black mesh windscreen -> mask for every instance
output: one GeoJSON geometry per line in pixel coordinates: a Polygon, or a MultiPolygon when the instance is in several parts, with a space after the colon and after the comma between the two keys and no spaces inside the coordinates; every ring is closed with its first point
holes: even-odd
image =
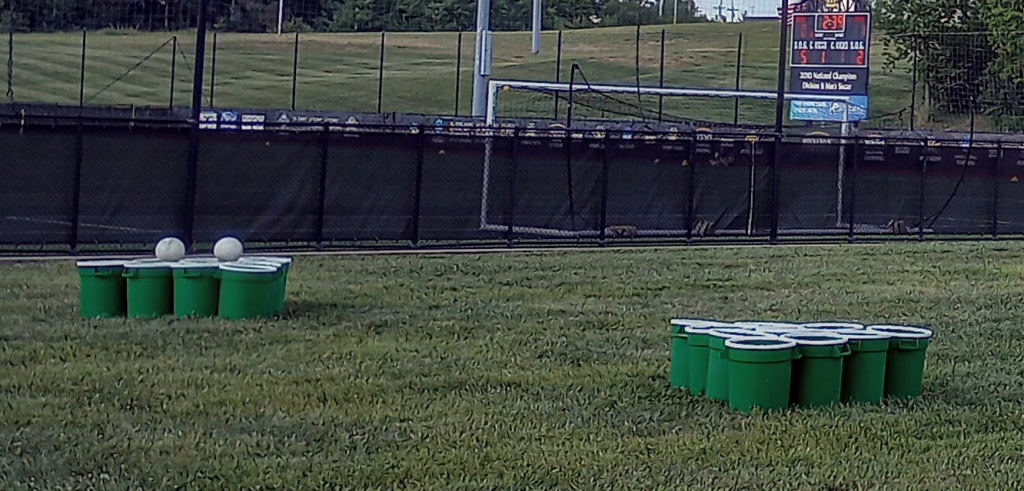
{"type": "Polygon", "coordinates": [[[573,235],[578,232],[598,232],[600,224],[600,212],[602,160],[600,140],[576,141],[570,144],[563,138],[535,138],[523,137],[519,143],[516,164],[515,208],[514,212],[517,235],[524,237],[543,237],[562,235],[573,235]]]}
{"type": "Polygon", "coordinates": [[[771,202],[771,168],[772,142],[750,141],[740,138],[716,138],[715,140],[699,139],[694,142],[693,159],[695,181],[694,192],[694,236],[704,236],[724,233],[754,235],[766,232],[770,226],[771,202]]]}
{"type": "Polygon", "coordinates": [[[690,146],[688,141],[669,142],[655,141],[616,141],[609,141],[607,208],[606,226],[608,235],[613,237],[667,234],[681,236],[686,234],[690,170],[689,161],[690,146]]]}
{"type": "Polygon", "coordinates": [[[999,153],[998,147],[981,145],[956,146],[948,143],[940,147],[929,147],[926,151],[930,156],[925,184],[924,217],[925,230],[937,233],[990,233],[992,229],[992,219],[995,191],[994,175],[999,153]]]}
{"type": "Polygon", "coordinates": [[[779,233],[818,234],[846,233],[847,230],[837,218],[837,212],[842,208],[841,201],[848,190],[838,182],[844,176],[849,163],[843,162],[844,168],[842,177],[839,169],[841,150],[838,140],[834,140],[806,139],[807,140],[785,141],[782,148],[779,200],[779,233]]]}
{"type": "Polygon", "coordinates": [[[425,138],[424,153],[420,200],[419,236],[420,240],[498,240],[507,236],[507,219],[511,148],[511,138],[498,138],[443,136],[431,136],[425,138]],[[494,222],[481,223],[482,209],[494,222]],[[484,191],[485,187],[488,191],[485,202],[484,191]]]}
{"type": "Polygon", "coordinates": [[[72,129],[42,128],[31,127],[21,129],[13,128],[0,130],[0,198],[0,244],[66,244],[70,242],[73,207],[76,131],[72,129]]]}
{"type": "Polygon", "coordinates": [[[412,240],[415,196],[418,135],[346,133],[332,133],[329,148],[325,200],[324,239],[338,241],[346,240],[381,241],[412,240]]]}
{"type": "Polygon", "coordinates": [[[999,195],[998,205],[999,233],[1013,233],[1017,234],[1024,233],[1024,145],[1013,144],[1015,145],[1005,144],[1002,149],[1002,157],[999,163],[999,195]]]}
{"type": "Polygon", "coordinates": [[[855,231],[866,233],[908,233],[918,225],[922,164],[925,149],[921,141],[904,141],[894,140],[887,143],[869,140],[861,143],[858,147],[854,210],[855,231]]]}
{"type": "Polygon", "coordinates": [[[86,128],[83,137],[83,145],[78,236],[80,243],[152,243],[167,235],[182,236],[185,224],[188,130],[175,129],[86,128]]]}
{"type": "Polygon", "coordinates": [[[233,235],[244,241],[314,241],[316,237],[322,143],[322,135],[317,132],[300,134],[265,132],[235,132],[231,133],[202,133],[197,178],[195,238],[199,242],[210,242],[227,235],[233,235]]]}

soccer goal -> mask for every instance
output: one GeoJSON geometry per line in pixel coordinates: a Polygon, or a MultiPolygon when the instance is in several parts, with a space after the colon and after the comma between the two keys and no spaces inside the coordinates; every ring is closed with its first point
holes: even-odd
{"type": "MultiPolygon", "coordinates": [[[[738,91],[730,90],[583,84],[504,80],[492,80],[489,84],[486,123],[492,127],[506,120],[546,120],[574,126],[574,122],[601,120],[618,122],[659,121],[667,123],[730,124],[736,119],[736,109],[742,100],[744,107],[753,107],[765,117],[764,121],[774,121],[777,93],[766,91],[738,91]]],[[[593,237],[602,234],[601,230],[550,227],[516,221],[514,227],[502,222],[501,214],[492,209],[490,196],[508,192],[493,181],[493,140],[485,141],[480,229],[497,232],[508,231],[524,235],[559,237],[593,237]]],[[[857,106],[849,97],[794,94],[785,94],[785,99],[807,101],[841,125],[841,136],[848,136],[851,120],[862,119],[867,109],[857,106]]],[[[845,153],[840,151],[837,172],[836,227],[842,227],[845,153]]],[[[746,228],[735,232],[752,234],[755,197],[755,168],[751,165],[746,228]]],[[[637,229],[630,232],[639,236],[679,236],[687,233],[686,229],[637,229]]],[[[572,183],[567,183],[566,196],[571,203],[572,183]]]]}

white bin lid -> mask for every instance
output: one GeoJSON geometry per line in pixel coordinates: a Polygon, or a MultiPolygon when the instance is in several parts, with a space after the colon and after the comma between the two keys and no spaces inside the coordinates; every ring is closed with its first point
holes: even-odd
{"type": "Polygon", "coordinates": [[[122,267],[126,264],[126,260],[82,260],[76,262],[76,266],[80,268],[109,268],[122,267]]]}
{"type": "Polygon", "coordinates": [[[747,337],[733,338],[725,341],[725,346],[729,348],[745,350],[759,350],[764,351],[788,349],[796,347],[798,343],[778,337],[751,336],[747,337]],[[754,344],[755,341],[759,342],[770,341],[772,344],[754,344]]]}
{"type": "Polygon", "coordinates": [[[782,339],[793,341],[799,345],[808,346],[827,346],[842,345],[848,343],[850,339],[846,336],[833,333],[835,332],[820,331],[816,332],[812,331],[806,331],[802,332],[796,331],[781,335],[782,339]],[[820,339],[806,339],[810,337],[818,338],[820,339]]]}
{"type": "Polygon", "coordinates": [[[144,259],[142,260],[138,260],[125,263],[124,267],[134,269],[148,269],[169,268],[178,263],[179,262],[171,262],[152,259],[144,259]]]}
{"type": "Polygon", "coordinates": [[[916,326],[894,325],[872,325],[867,327],[872,331],[885,334],[894,338],[915,339],[927,339],[933,336],[932,330],[925,328],[916,326]]]}
{"type": "Polygon", "coordinates": [[[863,329],[865,328],[864,324],[849,322],[816,322],[814,323],[809,323],[801,324],[801,328],[812,330],[827,330],[850,329],[863,329]]]}
{"type": "Polygon", "coordinates": [[[225,271],[244,273],[254,273],[258,274],[263,273],[274,273],[278,271],[278,268],[256,264],[241,264],[234,263],[230,264],[221,264],[218,266],[220,270],[225,271]]]}
{"type": "Polygon", "coordinates": [[[237,261],[242,262],[268,262],[282,264],[289,264],[293,261],[290,257],[272,256],[243,256],[237,261]]]}

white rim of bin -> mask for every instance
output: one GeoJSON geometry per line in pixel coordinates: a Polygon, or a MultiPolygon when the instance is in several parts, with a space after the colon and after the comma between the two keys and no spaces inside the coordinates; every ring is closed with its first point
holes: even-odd
{"type": "Polygon", "coordinates": [[[725,347],[742,350],[754,350],[767,351],[789,349],[797,347],[797,342],[786,340],[780,337],[750,336],[747,337],[733,338],[725,340],[725,347]],[[754,341],[767,341],[773,342],[773,344],[743,344],[754,341]]]}
{"type": "Polygon", "coordinates": [[[729,323],[704,319],[675,318],[670,321],[670,325],[700,327],[713,327],[729,323]]]}
{"type": "Polygon", "coordinates": [[[223,263],[215,257],[209,256],[191,256],[183,259],[183,261],[187,261],[197,263],[214,264],[218,264],[223,263]]]}
{"type": "Polygon", "coordinates": [[[281,264],[291,264],[293,259],[289,257],[267,256],[243,256],[237,261],[241,263],[258,262],[269,262],[281,264]]]}
{"type": "Polygon", "coordinates": [[[155,260],[146,259],[142,260],[132,261],[125,263],[124,267],[127,269],[169,269],[179,262],[174,262],[155,260]]]}
{"type": "MultiPolygon", "coordinates": [[[[827,331],[816,331],[819,332],[837,334],[845,336],[851,340],[879,340],[892,338],[890,335],[872,330],[868,328],[863,329],[851,329],[827,331]]],[[[814,331],[807,330],[811,332],[816,332],[814,331]]]]}
{"type": "Polygon", "coordinates": [[[275,273],[279,270],[273,267],[255,264],[222,264],[217,267],[223,271],[246,273],[275,273]]]}
{"type": "Polygon", "coordinates": [[[219,264],[206,261],[196,261],[189,259],[185,259],[177,262],[171,265],[171,269],[211,269],[218,268],[219,264]]]}
{"type": "Polygon", "coordinates": [[[860,330],[867,328],[864,324],[851,322],[818,322],[814,323],[808,323],[800,324],[800,328],[807,330],[818,330],[822,331],[829,330],[838,330],[842,329],[845,330],[849,329],[860,330]]]}
{"type": "Polygon", "coordinates": [[[743,327],[750,327],[756,329],[800,329],[800,323],[773,321],[740,321],[733,324],[743,327]]]}
{"type": "Polygon", "coordinates": [[[933,335],[933,331],[924,327],[897,325],[872,325],[867,327],[872,331],[882,333],[894,338],[915,339],[930,339],[933,335]]]}
{"type": "Polygon", "coordinates": [[[76,262],[76,267],[83,268],[103,268],[124,267],[127,261],[121,260],[82,260],[76,262]]]}
{"type": "MultiPolygon", "coordinates": [[[[687,333],[707,334],[709,330],[717,329],[736,328],[732,323],[724,323],[705,324],[701,326],[687,325],[685,326],[684,331],[687,333]]],[[[752,330],[749,332],[753,332],[752,330]]]]}
{"type": "Polygon", "coordinates": [[[817,332],[810,331],[806,332],[797,332],[781,335],[780,338],[796,342],[798,345],[811,346],[833,346],[847,344],[849,341],[849,337],[842,335],[832,333],[834,332],[820,331],[817,332]],[[832,338],[824,340],[800,339],[805,337],[832,338]]]}
{"type": "Polygon", "coordinates": [[[762,338],[767,337],[775,337],[769,334],[755,331],[751,329],[743,328],[718,328],[716,329],[710,329],[706,331],[710,336],[722,339],[728,339],[744,337],[758,337],[762,338]]]}

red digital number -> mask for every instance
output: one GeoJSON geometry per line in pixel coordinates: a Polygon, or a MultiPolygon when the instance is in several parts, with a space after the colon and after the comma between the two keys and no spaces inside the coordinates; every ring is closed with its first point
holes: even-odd
{"type": "Polygon", "coordinates": [[[799,51],[800,61],[801,59],[801,64],[807,64],[808,62],[807,50],[803,49],[799,51]]]}
{"type": "Polygon", "coordinates": [[[856,64],[859,65],[864,65],[865,63],[865,50],[861,49],[862,50],[858,50],[858,53],[856,59],[856,64]]]}
{"type": "Polygon", "coordinates": [[[824,31],[840,31],[844,30],[845,24],[845,16],[841,15],[821,15],[820,20],[819,28],[824,31]]]}
{"type": "Polygon", "coordinates": [[[824,64],[826,63],[826,57],[827,51],[823,50],[821,50],[820,53],[821,63],[824,64]]]}

